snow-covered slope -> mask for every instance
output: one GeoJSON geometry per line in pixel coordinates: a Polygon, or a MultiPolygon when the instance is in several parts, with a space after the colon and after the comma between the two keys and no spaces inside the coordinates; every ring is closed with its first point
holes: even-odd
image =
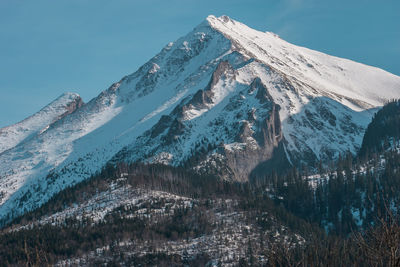
{"type": "Polygon", "coordinates": [[[15,146],[24,141],[26,141],[33,136],[45,131],[50,124],[71,113],[81,106],[83,103],[79,95],[74,93],[65,93],[33,115],[16,124],[6,127],[0,129],[0,153],[15,146]]]}
{"type": "Polygon", "coordinates": [[[40,131],[29,139],[0,154],[0,219],[4,221],[44,203],[55,193],[90,176],[111,160],[159,162],[175,165],[185,165],[202,172],[217,172],[227,179],[244,180],[256,169],[263,171],[271,166],[266,164],[269,160],[279,158],[295,165],[301,161],[311,164],[319,159],[335,158],[339,153],[348,150],[355,152],[361,143],[363,133],[373,113],[370,109],[383,104],[385,100],[400,97],[400,77],[376,68],[331,56],[287,43],[273,34],[256,31],[225,16],[218,18],[210,16],[187,35],[163,48],[161,52],[132,74],[126,77],[74,112],[53,123],[46,131],[40,131]]]}
{"type": "Polygon", "coordinates": [[[323,92],[327,96],[344,104],[354,109],[360,106],[364,108],[373,105],[382,105],[385,99],[398,97],[399,91],[399,77],[377,68],[372,67],[345,59],[338,58],[305,48],[293,45],[281,39],[273,33],[264,33],[254,30],[239,22],[233,20],[226,16],[218,18],[210,15],[207,19],[212,27],[223,33],[226,37],[232,40],[233,49],[249,56],[257,59],[273,67],[289,76],[293,77],[323,92]],[[352,101],[345,98],[353,99],[352,101]],[[359,100],[354,103],[354,100],[359,100]]]}

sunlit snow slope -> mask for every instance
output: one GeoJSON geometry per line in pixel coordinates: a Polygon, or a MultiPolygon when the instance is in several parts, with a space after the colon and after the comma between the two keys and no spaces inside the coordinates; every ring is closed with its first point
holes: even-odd
{"type": "MultiPolygon", "coordinates": [[[[400,77],[376,68],[331,56],[290,44],[271,33],[265,33],[254,30],[225,16],[218,18],[210,16],[187,35],[163,48],[161,52],[132,74],[126,77],[74,112],[56,121],[43,131],[37,130],[22,142],[16,142],[0,155],[0,219],[4,222],[26,211],[45,203],[53,194],[92,175],[110,161],[140,161],[189,166],[200,172],[216,172],[226,179],[237,180],[246,180],[255,169],[263,170],[269,166],[266,162],[279,156],[290,164],[304,162],[312,164],[320,159],[330,159],[347,150],[356,152],[361,143],[363,133],[373,113],[373,108],[382,105],[386,100],[400,97],[400,77]]],[[[0,134],[0,145],[9,142],[0,134]]]]}
{"type": "Polygon", "coordinates": [[[15,146],[24,141],[27,141],[31,137],[45,131],[49,125],[74,111],[82,105],[83,103],[79,95],[72,93],[65,93],[35,114],[16,124],[6,127],[0,129],[0,153],[15,146]]]}

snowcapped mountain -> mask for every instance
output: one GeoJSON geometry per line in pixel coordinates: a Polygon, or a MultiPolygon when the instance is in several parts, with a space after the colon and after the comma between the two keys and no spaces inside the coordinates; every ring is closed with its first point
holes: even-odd
{"type": "Polygon", "coordinates": [[[33,115],[16,124],[6,127],[0,129],[0,153],[17,145],[22,142],[27,141],[34,136],[44,132],[51,124],[76,110],[83,105],[83,102],[79,95],[74,93],[65,93],[33,115]]]}
{"type": "MultiPolygon", "coordinates": [[[[161,52],[135,72],[116,83],[85,105],[75,104],[76,110],[65,116],[58,115],[44,123],[44,117],[35,115],[28,119],[35,127],[27,126],[31,134],[23,135],[19,131],[14,143],[7,148],[9,137],[0,136],[0,198],[0,219],[4,222],[26,211],[45,203],[52,195],[66,187],[86,179],[99,170],[108,162],[123,161],[159,162],[174,165],[183,165],[204,173],[216,173],[227,179],[244,181],[254,173],[268,171],[276,164],[313,164],[319,160],[334,159],[341,152],[349,150],[354,153],[360,148],[364,131],[376,108],[389,99],[400,98],[400,78],[383,70],[321,53],[288,43],[272,33],[259,32],[225,16],[219,17],[210,16],[185,36],[163,48],[161,52]]],[[[19,129],[17,125],[8,129],[19,129]]],[[[12,132],[6,128],[0,131],[12,132]]]]}

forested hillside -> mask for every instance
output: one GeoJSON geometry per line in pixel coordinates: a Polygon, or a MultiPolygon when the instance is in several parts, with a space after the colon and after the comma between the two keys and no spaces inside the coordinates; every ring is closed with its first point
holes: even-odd
{"type": "Polygon", "coordinates": [[[60,192],[42,207],[16,219],[1,231],[0,238],[0,261],[4,266],[17,265],[42,266],[47,264],[70,265],[92,265],[123,266],[136,265],[147,266],[227,264],[246,266],[287,266],[295,264],[302,266],[348,266],[356,264],[363,266],[398,266],[400,259],[399,247],[400,241],[399,219],[397,215],[400,202],[400,156],[397,141],[399,130],[398,117],[399,101],[387,104],[374,118],[366,132],[360,155],[354,156],[349,153],[340,156],[336,163],[321,163],[316,173],[305,167],[301,169],[294,168],[282,173],[269,173],[246,182],[232,182],[213,175],[199,175],[190,166],[173,167],[160,164],[124,163],[108,164],[102,171],[83,182],[60,192]]]}

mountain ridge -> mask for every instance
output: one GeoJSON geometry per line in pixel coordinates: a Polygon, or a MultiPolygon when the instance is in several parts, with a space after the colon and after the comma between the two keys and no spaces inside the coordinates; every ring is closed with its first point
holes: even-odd
{"type": "Polygon", "coordinates": [[[39,111],[23,120],[15,124],[1,128],[0,129],[0,135],[1,139],[0,148],[0,153],[4,152],[4,151],[16,146],[31,135],[35,134],[39,134],[42,132],[53,123],[81,107],[84,103],[80,96],[78,94],[70,92],[65,92],[39,111]]]}

